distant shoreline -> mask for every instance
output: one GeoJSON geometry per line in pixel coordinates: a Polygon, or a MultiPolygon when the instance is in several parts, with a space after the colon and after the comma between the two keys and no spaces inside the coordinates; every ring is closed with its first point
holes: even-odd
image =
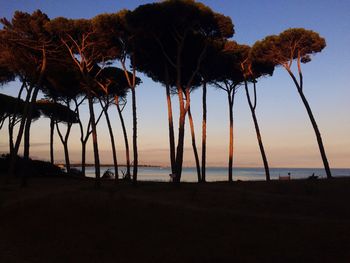
{"type": "MultiPolygon", "coordinates": [[[[159,168],[163,166],[155,165],[138,165],[138,167],[146,167],[159,168]]],[[[100,164],[100,167],[112,167],[115,165],[113,164],[100,164]]],[[[72,164],[69,166],[74,167],[81,167],[81,164],[72,164]]],[[[85,167],[92,167],[96,165],[94,164],[88,163],[90,164],[85,164],[85,167]]],[[[128,165],[124,164],[121,164],[117,166],[121,167],[125,167],[128,165]]],[[[63,163],[58,163],[60,164],[55,164],[59,166],[61,165],[65,166],[65,164],[63,163]]],[[[129,166],[132,167],[132,165],[129,166]]]]}

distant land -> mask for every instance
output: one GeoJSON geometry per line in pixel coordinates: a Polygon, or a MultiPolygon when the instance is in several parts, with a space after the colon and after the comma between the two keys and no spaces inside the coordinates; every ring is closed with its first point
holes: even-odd
{"type": "MultiPolygon", "coordinates": [[[[142,164],[140,165],[139,163],[138,167],[154,167],[159,168],[157,167],[161,167],[163,166],[155,165],[150,165],[142,164]]],[[[100,164],[100,167],[112,167],[115,165],[113,164],[100,164]]],[[[81,164],[77,163],[73,164],[71,164],[71,167],[81,167],[81,164]]],[[[89,164],[85,164],[85,167],[92,167],[96,165],[92,163],[87,163],[89,164]]],[[[61,166],[65,166],[65,164],[63,163],[58,163],[55,165],[61,166]]],[[[117,166],[121,167],[125,167],[128,165],[124,164],[121,164],[117,166]]],[[[130,167],[133,167],[133,165],[130,165],[130,167]]]]}

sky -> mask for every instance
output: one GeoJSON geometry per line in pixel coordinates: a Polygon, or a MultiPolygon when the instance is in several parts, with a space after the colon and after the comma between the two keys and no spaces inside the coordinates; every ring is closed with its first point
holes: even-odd
{"type": "MultiPolygon", "coordinates": [[[[237,42],[251,45],[268,35],[277,34],[291,27],[301,27],[314,30],[326,39],[327,47],[320,53],[315,55],[310,63],[303,65],[304,83],[304,91],[312,109],[321,132],[329,163],[332,168],[350,168],[350,90],[348,78],[350,71],[350,0],[311,0],[307,1],[295,0],[286,1],[278,0],[241,1],[231,0],[208,0],[203,2],[215,11],[231,17],[235,27],[235,34],[232,38],[237,42]]],[[[291,79],[285,70],[277,68],[272,76],[259,80],[257,86],[258,92],[257,115],[267,156],[271,167],[323,167],[314,132],[303,104],[291,79]]],[[[139,164],[169,165],[167,114],[165,89],[139,73],[143,82],[137,89],[139,164]]],[[[119,0],[92,1],[62,0],[0,0],[0,17],[11,18],[16,9],[29,13],[39,8],[51,18],[62,16],[70,18],[90,18],[102,13],[116,12],[124,8],[132,10],[138,6],[153,1],[119,0]]],[[[228,157],[228,107],[226,93],[209,86],[208,93],[207,162],[208,166],[226,166],[228,157]]],[[[234,109],[234,165],[238,167],[263,167],[251,115],[244,90],[240,88],[236,95],[234,109]]],[[[47,119],[40,119],[32,124],[31,157],[38,159],[49,159],[49,123],[47,119]]],[[[102,163],[111,163],[112,159],[107,126],[103,118],[98,127],[98,138],[102,163]]],[[[197,146],[200,153],[201,129],[201,100],[202,92],[200,88],[192,94],[191,108],[195,122],[197,146]]],[[[110,112],[117,143],[119,163],[125,162],[122,132],[116,109],[112,108],[110,112]]],[[[81,154],[78,127],[73,126],[69,144],[72,162],[80,162],[81,154]]],[[[186,123],[186,133],[184,166],[194,166],[194,161],[188,123],[186,123]]],[[[0,92],[16,96],[20,83],[13,82],[0,88],[0,92]]],[[[0,152],[8,152],[7,128],[0,129],[0,152]]],[[[131,102],[125,108],[124,114],[130,139],[132,132],[131,102]]],[[[56,161],[63,161],[63,150],[59,139],[55,136],[56,161]]],[[[174,120],[176,125],[178,118],[178,109],[177,98],[173,97],[174,120]]],[[[93,162],[92,148],[90,140],[87,161],[93,162]]],[[[86,118],[87,108],[84,104],[86,118]]]]}

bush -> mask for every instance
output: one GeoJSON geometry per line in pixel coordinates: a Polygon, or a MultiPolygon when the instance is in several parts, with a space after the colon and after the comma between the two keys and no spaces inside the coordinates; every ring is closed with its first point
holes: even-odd
{"type": "MultiPolygon", "coordinates": [[[[64,171],[56,165],[52,165],[50,162],[38,160],[33,160],[29,159],[28,161],[24,160],[23,158],[18,156],[16,164],[15,173],[18,177],[22,172],[31,177],[52,177],[65,175],[64,171]]],[[[5,154],[7,155],[2,155],[0,158],[0,173],[3,174],[7,173],[9,166],[10,162],[10,158],[9,154],[5,154]]]]}

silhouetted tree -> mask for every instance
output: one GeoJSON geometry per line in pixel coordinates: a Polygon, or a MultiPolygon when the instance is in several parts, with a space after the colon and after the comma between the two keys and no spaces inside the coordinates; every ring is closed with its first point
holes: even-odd
{"type": "Polygon", "coordinates": [[[67,172],[70,172],[70,161],[68,147],[68,140],[70,133],[71,128],[73,123],[77,123],[77,114],[69,108],[69,100],[66,100],[66,105],[64,105],[47,100],[38,100],[36,104],[37,109],[41,111],[44,116],[50,118],[50,159],[52,164],[54,164],[53,149],[53,136],[54,126],[55,124],[61,141],[64,147],[64,150],[66,165],[67,172]],[[59,123],[65,123],[67,126],[66,133],[64,136],[58,126],[59,123]]]}
{"type": "MultiPolygon", "coordinates": [[[[185,123],[185,117],[190,105],[190,91],[198,72],[206,52],[206,38],[224,38],[232,36],[233,32],[232,22],[228,17],[215,13],[209,8],[202,4],[191,1],[167,1],[139,6],[127,16],[128,23],[136,36],[148,34],[152,37],[146,38],[152,42],[144,47],[149,47],[153,44],[158,48],[157,56],[163,58],[171,67],[170,75],[176,88],[179,101],[179,111],[180,109],[178,141],[176,152],[175,165],[176,176],[175,181],[179,182],[181,178],[183,158],[185,123]],[[193,39],[200,39],[203,41],[197,41],[196,49],[193,49],[193,39]],[[192,54],[186,58],[185,54],[192,54]]],[[[148,52],[144,48],[142,52],[148,52]]]]}
{"type": "Polygon", "coordinates": [[[258,78],[267,74],[272,75],[274,68],[273,64],[268,64],[254,63],[251,56],[251,48],[245,45],[241,45],[240,49],[242,53],[241,69],[244,76],[244,85],[247,99],[249,107],[250,108],[256,133],[258,143],[263,162],[264,167],[265,171],[266,181],[270,181],[270,174],[268,162],[264,147],[260,130],[256,115],[257,97],[256,83],[258,78]],[[253,97],[252,99],[249,91],[248,82],[251,82],[253,85],[253,97]]]}
{"type": "MultiPolygon", "coordinates": [[[[109,106],[113,103],[115,96],[122,97],[126,96],[127,90],[129,86],[127,81],[124,75],[124,71],[118,68],[114,67],[106,67],[101,70],[96,79],[102,93],[99,98],[100,104],[104,113],[106,119],[111,141],[113,159],[115,174],[115,183],[117,183],[119,175],[118,174],[118,166],[116,150],[115,141],[113,133],[112,127],[108,113],[109,106]]],[[[136,79],[137,83],[139,83],[141,79],[136,79]]],[[[128,75],[131,75],[131,72],[127,72],[128,75]]]]}
{"type": "Polygon", "coordinates": [[[305,96],[303,89],[303,76],[301,68],[301,63],[306,63],[311,61],[311,55],[322,51],[326,44],[325,39],[319,36],[319,34],[313,31],[300,28],[290,28],[278,35],[269,36],[262,40],[255,43],[252,52],[255,60],[260,63],[269,63],[275,65],[279,65],[286,69],[293,81],[304,105],[306,109],[315,133],[317,140],[320,152],[328,179],[332,177],[331,172],[323,144],[321,135],[315,119],[310,106],[305,96]],[[297,62],[297,68],[299,79],[299,81],[292,70],[292,64],[295,59],[297,62]]]}
{"type": "Polygon", "coordinates": [[[30,130],[33,108],[45,74],[49,52],[53,48],[51,38],[44,26],[49,22],[49,18],[39,10],[31,14],[16,11],[11,21],[3,17],[0,22],[3,26],[0,34],[2,45],[6,50],[7,55],[7,65],[16,75],[21,77],[22,81],[26,80],[29,84],[26,100],[27,104],[19,129],[10,164],[9,175],[13,174],[16,158],[24,131],[24,157],[26,161],[29,157],[29,148],[30,130]]]}
{"type": "Polygon", "coordinates": [[[76,66],[82,75],[83,83],[82,87],[86,93],[88,101],[93,140],[93,144],[95,165],[96,187],[100,186],[100,163],[97,138],[96,121],[93,104],[94,95],[94,88],[96,84],[96,74],[94,72],[94,68],[97,63],[105,64],[109,61],[113,60],[120,55],[120,48],[116,45],[119,35],[114,34],[111,30],[118,30],[117,26],[119,23],[120,18],[118,14],[102,14],[90,20],[84,19],[77,19],[75,20],[63,18],[56,18],[49,23],[49,28],[53,35],[59,38],[61,42],[66,48],[76,66]],[[106,32],[106,27],[111,29],[106,32]]]}

